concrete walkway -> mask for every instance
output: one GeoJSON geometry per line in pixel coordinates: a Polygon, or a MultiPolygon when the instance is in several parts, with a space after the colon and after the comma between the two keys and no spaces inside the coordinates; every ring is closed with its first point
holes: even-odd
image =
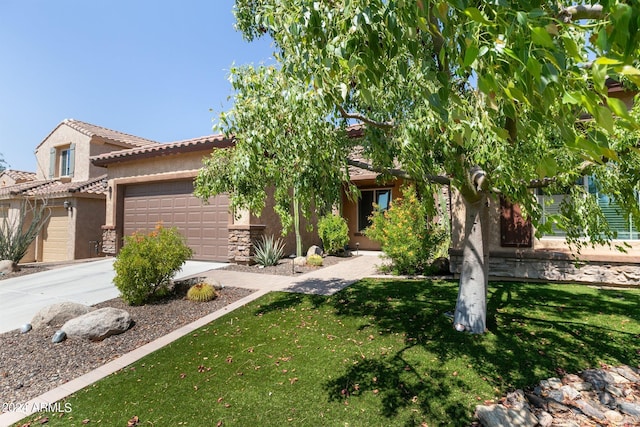
{"type": "Polygon", "coordinates": [[[147,355],[240,307],[272,291],[301,292],[322,295],[330,295],[359,280],[376,274],[376,266],[382,263],[376,252],[364,254],[318,270],[298,276],[279,276],[223,270],[212,270],[205,272],[196,272],[190,276],[214,278],[226,286],[247,288],[257,290],[254,293],[198,320],[182,327],[168,334],[63,385],[47,392],[27,402],[3,402],[21,407],[22,411],[8,412],[0,415],[0,427],[9,426],[38,411],[38,409],[54,403],[137,361],[147,355]]]}
{"type": "MultiPolygon", "coordinates": [[[[113,283],[115,272],[113,268],[114,258],[105,258],[66,266],[23,276],[0,280],[0,333],[18,329],[22,325],[29,322],[38,311],[46,306],[59,302],[68,301],[88,305],[96,304],[119,296],[119,292],[113,283]]],[[[176,275],[176,279],[182,278],[225,266],[223,263],[192,261],[187,261],[180,272],[176,275]]]]}

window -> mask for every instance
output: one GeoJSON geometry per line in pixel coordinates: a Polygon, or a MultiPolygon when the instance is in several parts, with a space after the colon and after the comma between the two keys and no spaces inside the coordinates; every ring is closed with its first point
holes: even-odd
{"type": "Polygon", "coordinates": [[[51,147],[50,152],[49,179],[53,179],[59,177],[74,177],[75,149],[75,144],[72,143],[67,146],[57,147],[51,147]]]}
{"type": "Polygon", "coordinates": [[[374,190],[361,190],[361,197],[358,204],[358,230],[361,232],[371,224],[370,217],[373,213],[374,205],[378,210],[383,211],[389,209],[391,198],[391,189],[376,189],[374,190]]]}
{"type": "MultiPolygon", "coordinates": [[[[597,202],[603,213],[608,223],[611,230],[617,233],[617,239],[624,240],[636,240],[640,239],[640,231],[635,227],[632,216],[623,214],[615,199],[607,195],[598,193],[596,184],[593,177],[586,177],[578,184],[583,186],[589,193],[596,196],[597,202]]],[[[543,210],[543,215],[542,222],[550,215],[559,213],[560,209],[560,204],[566,195],[538,195],[538,201],[541,205],[543,210]],[[550,204],[550,200],[554,201],[550,204]]],[[[564,236],[564,232],[558,229],[554,225],[553,232],[550,236],[564,236]]],[[[636,193],[636,197],[640,197],[640,193],[636,193]]]]}
{"type": "Polygon", "coordinates": [[[69,149],[65,149],[60,151],[60,176],[70,176],[71,170],[70,168],[71,164],[70,157],[71,159],[71,150],[69,149]]]}

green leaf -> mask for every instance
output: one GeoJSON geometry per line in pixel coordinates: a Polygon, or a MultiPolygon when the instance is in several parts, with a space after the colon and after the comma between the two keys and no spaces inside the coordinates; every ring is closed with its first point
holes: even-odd
{"type": "Polygon", "coordinates": [[[608,66],[603,64],[595,64],[595,62],[591,68],[593,81],[595,88],[601,92],[605,89],[608,66]]]}
{"type": "Polygon", "coordinates": [[[565,48],[565,49],[570,57],[577,61],[581,61],[582,57],[578,47],[574,40],[567,34],[563,34],[562,38],[565,48]]]}
{"type": "Polygon", "coordinates": [[[625,103],[619,99],[610,97],[607,100],[607,104],[613,113],[620,117],[627,119],[631,118],[628,113],[627,107],[625,103]]]}
{"type": "Polygon", "coordinates": [[[367,87],[363,86],[359,89],[364,101],[368,104],[372,104],[373,102],[373,97],[370,91],[367,87]]]}
{"type": "Polygon", "coordinates": [[[623,75],[629,76],[632,75],[636,76],[640,75],[640,70],[630,65],[625,65],[620,68],[616,68],[615,71],[623,75]]]}
{"type": "Polygon", "coordinates": [[[579,105],[582,103],[580,94],[576,92],[567,92],[563,95],[562,101],[566,104],[579,105]]]}
{"type": "Polygon", "coordinates": [[[479,49],[477,45],[475,44],[470,44],[465,51],[464,59],[463,61],[463,65],[464,67],[468,67],[474,62],[477,57],[479,53],[479,49]]]}
{"type": "Polygon", "coordinates": [[[595,64],[604,65],[619,65],[622,63],[618,60],[606,57],[598,57],[594,62],[595,64]]]}
{"type": "Polygon", "coordinates": [[[539,80],[541,75],[542,70],[542,66],[537,59],[532,56],[530,56],[527,61],[526,67],[530,74],[531,74],[537,79],[535,80],[539,80]]]}
{"type": "Polygon", "coordinates": [[[614,124],[613,117],[611,110],[605,107],[601,106],[596,106],[595,111],[595,119],[597,123],[609,133],[613,133],[614,124]]]}
{"type": "Polygon", "coordinates": [[[542,27],[531,27],[532,37],[532,42],[537,45],[549,48],[554,48],[555,46],[551,37],[546,28],[542,27]]]}
{"type": "Polygon", "coordinates": [[[490,25],[491,23],[484,15],[480,10],[474,7],[469,7],[464,10],[464,13],[474,21],[485,25],[490,25]]]}

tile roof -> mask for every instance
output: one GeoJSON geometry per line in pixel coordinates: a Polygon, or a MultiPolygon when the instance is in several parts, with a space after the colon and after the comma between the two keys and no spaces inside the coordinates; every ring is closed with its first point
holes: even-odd
{"type": "Polygon", "coordinates": [[[8,176],[17,182],[22,182],[35,180],[36,174],[32,172],[28,172],[15,170],[11,169],[7,169],[0,173],[8,176]]]}
{"type": "Polygon", "coordinates": [[[160,144],[159,142],[136,136],[113,130],[74,119],[65,119],[49,133],[38,146],[38,147],[61,126],[66,125],[79,132],[90,137],[98,137],[109,141],[116,144],[131,147],[140,147],[150,145],[156,145],[160,144]]]}
{"type": "Polygon", "coordinates": [[[140,159],[173,154],[210,150],[214,148],[226,148],[234,145],[234,141],[222,135],[212,135],[175,142],[152,145],[148,145],[143,147],[115,151],[92,157],[91,162],[97,166],[104,166],[113,163],[136,160],[140,159]]]}
{"type": "Polygon", "coordinates": [[[63,182],[59,180],[47,180],[31,181],[0,188],[0,198],[4,199],[15,198],[16,196],[39,197],[52,197],[69,196],[73,194],[96,194],[94,195],[106,194],[106,183],[107,175],[105,174],[87,181],[79,182],[63,182]]]}

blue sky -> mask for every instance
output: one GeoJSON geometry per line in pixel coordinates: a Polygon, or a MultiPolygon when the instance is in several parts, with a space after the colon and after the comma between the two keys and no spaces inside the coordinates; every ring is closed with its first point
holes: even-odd
{"type": "Polygon", "coordinates": [[[34,149],[58,123],[68,117],[162,142],[181,140],[211,134],[213,121],[221,110],[227,108],[231,87],[227,79],[230,65],[272,63],[272,47],[269,40],[247,43],[233,27],[233,0],[195,0],[173,1],[127,0],[0,0],[0,153],[12,169],[35,171],[34,149]]]}

